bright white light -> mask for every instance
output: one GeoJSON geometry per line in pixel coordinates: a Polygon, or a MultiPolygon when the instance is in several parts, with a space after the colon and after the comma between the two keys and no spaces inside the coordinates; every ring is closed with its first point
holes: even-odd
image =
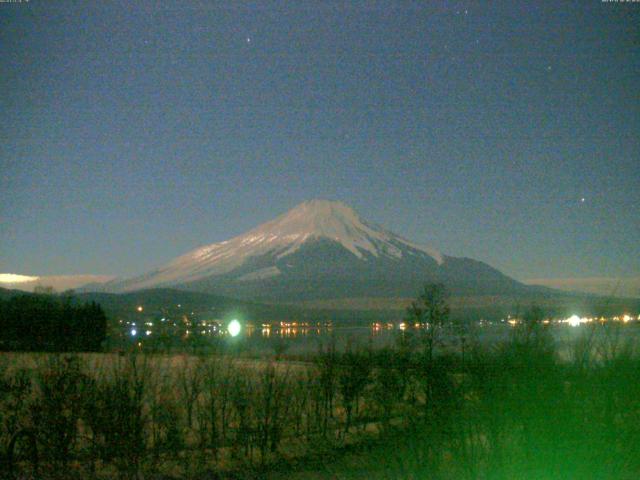
{"type": "Polygon", "coordinates": [[[131,335],[131,336],[135,337],[137,334],[137,330],[135,329],[131,329],[130,333],[131,335]]]}
{"type": "Polygon", "coordinates": [[[151,335],[152,331],[149,330],[145,330],[147,331],[145,332],[147,336],[151,335]]]}
{"type": "Polygon", "coordinates": [[[582,321],[581,320],[577,315],[573,315],[567,319],[566,320],[566,321],[570,326],[575,327],[579,326],[582,321]]]}
{"type": "Polygon", "coordinates": [[[234,337],[238,336],[241,330],[241,325],[239,321],[235,319],[228,324],[228,333],[233,337],[234,337]]]}

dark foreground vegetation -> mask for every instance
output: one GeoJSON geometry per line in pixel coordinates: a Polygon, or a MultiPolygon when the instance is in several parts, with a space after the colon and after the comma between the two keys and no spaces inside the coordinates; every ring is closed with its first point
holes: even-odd
{"type": "Polygon", "coordinates": [[[1,476],[20,478],[250,478],[525,479],[632,479],[640,475],[640,359],[633,345],[625,342],[616,326],[585,327],[584,336],[561,360],[545,327],[531,314],[526,323],[514,329],[510,340],[489,348],[473,340],[472,335],[453,348],[438,348],[437,327],[431,336],[420,331],[406,332],[392,349],[373,351],[353,346],[340,354],[327,345],[307,362],[259,361],[223,356],[172,356],[83,354],[3,354],[0,372],[1,476]]]}
{"type": "Polygon", "coordinates": [[[44,294],[10,296],[7,300],[0,299],[0,351],[40,351],[57,352],[80,351],[100,351],[107,335],[107,319],[101,307],[94,302],[84,303],[73,302],[72,296],[44,294]]]}

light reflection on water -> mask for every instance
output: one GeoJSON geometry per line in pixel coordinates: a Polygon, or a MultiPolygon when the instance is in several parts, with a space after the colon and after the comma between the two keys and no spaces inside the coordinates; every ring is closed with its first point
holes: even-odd
{"type": "MultiPolygon", "coordinates": [[[[407,335],[421,336],[421,330],[413,328],[402,330],[397,326],[383,324],[379,326],[315,326],[279,327],[247,329],[247,341],[253,348],[263,351],[283,350],[288,354],[304,354],[317,352],[319,348],[334,344],[338,351],[343,351],[349,345],[376,349],[392,346],[400,336],[407,335]]],[[[598,336],[605,335],[603,331],[586,326],[576,328],[566,325],[556,325],[549,329],[561,355],[565,356],[577,339],[592,334],[598,336]]],[[[472,340],[488,345],[509,339],[514,330],[510,325],[497,325],[474,327],[464,335],[467,344],[472,340]]],[[[461,347],[461,335],[444,331],[441,337],[441,347],[455,350],[461,347]]],[[[615,326],[624,340],[639,340],[640,324],[615,326]]]]}

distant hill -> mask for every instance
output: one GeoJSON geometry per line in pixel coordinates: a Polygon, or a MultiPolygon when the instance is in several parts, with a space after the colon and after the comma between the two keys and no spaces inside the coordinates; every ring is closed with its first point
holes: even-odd
{"type": "Polygon", "coordinates": [[[27,294],[25,291],[13,289],[9,289],[0,287],[0,300],[7,300],[15,296],[27,294]]]}
{"type": "Polygon", "coordinates": [[[247,319],[259,319],[272,320],[292,317],[299,314],[303,309],[299,307],[285,307],[260,304],[212,294],[172,289],[151,289],[119,294],[96,292],[77,293],[76,297],[78,301],[94,301],[102,305],[106,312],[111,315],[128,314],[136,312],[138,307],[142,307],[144,312],[151,312],[170,311],[174,313],[181,311],[187,313],[195,310],[201,314],[206,313],[213,318],[225,318],[231,316],[240,316],[247,319]]]}
{"type": "MultiPolygon", "coordinates": [[[[287,304],[268,304],[245,301],[213,294],[173,289],[151,289],[119,294],[96,292],[78,293],[74,295],[75,301],[84,303],[94,301],[100,304],[110,318],[135,315],[140,305],[146,314],[159,314],[162,310],[174,313],[196,311],[200,316],[208,315],[212,318],[226,319],[235,316],[254,322],[287,320],[310,321],[332,321],[336,324],[342,324],[381,321],[397,321],[403,319],[406,308],[414,297],[367,297],[301,301],[287,304]]],[[[585,315],[610,315],[625,312],[632,314],[640,314],[640,299],[614,298],[583,294],[569,294],[551,290],[522,295],[452,296],[450,300],[453,318],[462,320],[497,319],[522,311],[534,304],[540,306],[547,314],[562,317],[574,314],[585,315]]],[[[16,295],[34,295],[23,291],[0,288],[0,298],[5,300],[16,295]]]]}

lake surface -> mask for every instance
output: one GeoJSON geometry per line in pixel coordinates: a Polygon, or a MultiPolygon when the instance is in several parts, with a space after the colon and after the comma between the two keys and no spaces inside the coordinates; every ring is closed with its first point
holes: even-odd
{"type": "MultiPolygon", "coordinates": [[[[302,355],[315,353],[322,349],[334,344],[337,351],[344,351],[348,346],[377,349],[391,346],[403,335],[413,335],[419,338],[421,330],[402,331],[396,327],[375,329],[369,326],[351,326],[345,327],[278,330],[267,332],[256,330],[247,335],[242,341],[249,350],[257,354],[284,353],[288,355],[302,355]]],[[[588,324],[572,327],[565,324],[547,326],[560,351],[566,353],[580,339],[591,338],[596,344],[606,342],[620,346],[626,342],[640,342],[640,322],[625,324],[617,322],[602,325],[588,324]]],[[[506,323],[481,326],[474,326],[465,334],[466,344],[476,340],[488,346],[508,339],[514,332],[514,328],[506,323]]],[[[453,349],[462,348],[460,335],[444,332],[441,337],[444,348],[453,349]]]]}

